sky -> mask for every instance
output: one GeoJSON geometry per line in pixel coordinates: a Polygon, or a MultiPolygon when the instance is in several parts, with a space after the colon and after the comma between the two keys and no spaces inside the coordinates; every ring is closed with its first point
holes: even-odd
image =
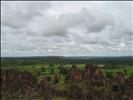
{"type": "Polygon", "coordinates": [[[2,1],[1,6],[1,56],[5,57],[10,56],[8,57],[31,56],[131,56],[133,52],[133,16],[132,18],[133,10],[133,6],[132,8],[133,2],[131,1],[2,1]]]}

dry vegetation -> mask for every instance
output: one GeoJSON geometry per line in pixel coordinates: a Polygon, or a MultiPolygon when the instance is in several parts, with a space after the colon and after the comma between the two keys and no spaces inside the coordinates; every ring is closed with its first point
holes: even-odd
{"type": "MultiPolygon", "coordinates": [[[[83,70],[80,70],[76,65],[72,65],[72,67],[67,70],[61,70],[61,73],[59,74],[56,73],[48,77],[49,76],[45,76],[39,80],[37,75],[27,71],[18,71],[13,69],[5,70],[1,70],[1,88],[2,100],[53,100],[57,97],[64,98],[61,100],[133,100],[133,75],[131,75],[127,77],[125,77],[124,73],[120,72],[116,72],[115,74],[109,73],[104,74],[101,70],[101,68],[96,65],[88,64],[87,64],[83,70]],[[59,88],[60,85],[63,80],[63,84],[62,88],[59,88]]],[[[63,68],[60,65],[59,69],[63,68]]]]}

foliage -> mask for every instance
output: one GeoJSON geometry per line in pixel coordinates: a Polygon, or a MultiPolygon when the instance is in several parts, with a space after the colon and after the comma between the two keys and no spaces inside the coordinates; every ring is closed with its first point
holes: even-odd
{"type": "Polygon", "coordinates": [[[47,59],[44,60],[44,58],[39,58],[40,61],[36,60],[35,58],[9,59],[8,58],[4,59],[2,66],[1,73],[1,90],[2,100],[16,99],[21,100],[32,100],[36,98],[39,98],[39,100],[73,100],[132,100],[133,98],[133,64],[119,60],[117,63],[111,59],[112,60],[106,59],[108,60],[102,59],[103,60],[97,59],[88,61],[86,60],[76,60],[71,59],[67,60],[63,58],[52,58],[54,57],[47,59]],[[87,64],[85,65],[83,64],[89,62],[92,61],[91,64],[87,64]]]}

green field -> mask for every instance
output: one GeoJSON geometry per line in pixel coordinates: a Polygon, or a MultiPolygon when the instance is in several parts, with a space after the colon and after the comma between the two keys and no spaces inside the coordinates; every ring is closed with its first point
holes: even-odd
{"type": "MultiPolygon", "coordinates": [[[[35,65],[22,65],[17,67],[16,65],[16,67],[10,66],[6,67],[2,67],[0,68],[4,70],[9,69],[15,69],[19,71],[28,71],[33,73],[34,74],[38,72],[39,74],[40,72],[40,76],[48,75],[52,75],[51,72],[52,69],[54,74],[55,73],[59,74],[59,67],[62,66],[63,66],[67,69],[71,68],[72,64],[60,65],[62,64],[54,64],[51,66],[48,64],[37,64],[35,65]]],[[[133,74],[133,65],[116,65],[115,67],[111,68],[103,64],[98,64],[98,65],[101,69],[103,72],[108,71],[112,71],[113,73],[120,72],[124,72],[125,69],[127,71],[127,75],[129,75],[133,74]]],[[[82,70],[84,69],[85,65],[86,64],[76,64],[79,69],[82,70]]]]}

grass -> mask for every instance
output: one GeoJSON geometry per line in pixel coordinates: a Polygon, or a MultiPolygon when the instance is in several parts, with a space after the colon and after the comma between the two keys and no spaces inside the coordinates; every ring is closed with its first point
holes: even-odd
{"type": "MultiPolygon", "coordinates": [[[[34,74],[40,73],[39,74],[39,79],[43,78],[45,75],[50,76],[53,74],[54,73],[58,74],[59,72],[59,68],[57,68],[61,65],[57,64],[53,65],[55,66],[50,66],[47,64],[38,64],[34,65],[28,65],[16,67],[10,66],[12,67],[1,67],[1,69],[15,69],[21,71],[28,71],[33,73],[34,74]],[[51,70],[53,70],[53,73],[52,72],[51,70]]],[[[97,66],[100,66],[103,72],[108,71],[112,71],[113,73],[120,72],[124,72],[125,69],[127,72],[127,74],[128,76],[132,74],[133,72],[133,66],[121,65],[117,67],[112,68],[108,68],[106,67],[105,69],[104,65],[101,64],[97,66]]],[[[84,64],[78,64],[77,67],[81,70],[83,70],[85,66],[84,64]]],[[[68,70],[72,65],[68,64],[66,65],[65,65],[68,70]]]]}

